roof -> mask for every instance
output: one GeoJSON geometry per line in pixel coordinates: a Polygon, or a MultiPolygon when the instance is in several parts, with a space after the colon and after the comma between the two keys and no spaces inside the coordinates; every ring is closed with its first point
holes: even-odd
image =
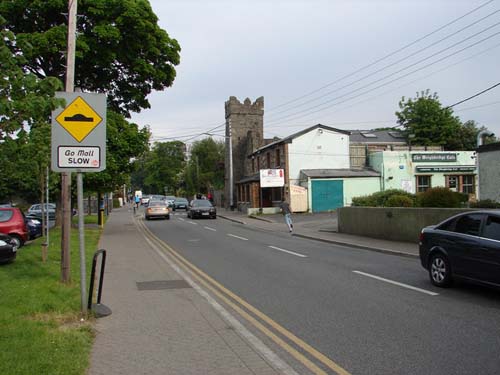
{"type": "Polygon", "coordinates": [[[478,153],[494,151],[500,150],[500,142],[494,142],[496,143],[492,143],[484,145],[479,146],[477,150],[478,153]]]}
{"type": "Polygon", "coordinates": [[[389,130],[350,130],[350,143],[368,143],[397,144],[407,144],[405,136],[401,131],[394,129],[389,130]]]}
{"type": "Polygon", "coordinates": [[[291,143],[293,139],[298,137],[311,131],[315,129],[320,128],[331,131],[347,135],[351,135],[349,131],[339,129],[327,126],[320,124],[312,126],[296,133],[290,135],[284,138],[277,140],[262,147],[253,152],[250,156],[261,152],[265,149],[270,148],[278,144],[291,143]]]}
{"type": "Polygon", "coordinates": [[[256,182],[260,182],[260,175],[261,174],[257,173],[256,174],[249,176],[244,177],[235,183],[241,183],[256,182]]]}
{"type": "Polygon", "coordinates": [[[381,174],[371,169],[304,169],[300,172],[310,178],[329,178],[352,177],[380,177],[381,174]]]}

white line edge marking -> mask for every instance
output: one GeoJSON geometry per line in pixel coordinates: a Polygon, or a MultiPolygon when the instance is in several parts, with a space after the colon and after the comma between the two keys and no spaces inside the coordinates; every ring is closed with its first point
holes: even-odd
{"type": "Polygon", "coordinates": [[[287,250],[277,247],[269,245],[268,247],[276,250],[290,254],[296,256],[306,258],[307,256],[303,254],[298,253],[287,250]]]}
{"type": "Polygon", "coordinates": [[[205,226],[204,228],[211,231],[216,231],[216,229],[209,227],[205,226]]]}
{"type": "Polygon", "coordinates": [[[240,239],[241,240],[248,241],[248,239],[246,238],[231,234],[226,234],[229,236],[240,239]]]}
{"type": "Polygon", "coordinates": [[[382,281],[389,283],[406,288],[423,293],[433,296],[439,295],[439,293],[432,292],[430,291],[415,287],[405,284],[387,279],[377,276],[373,275],[360,271],[353,270],[352,272],[369,277],[382,281]]]}
{"type": "Polygon", "coordinates": [[[260,353],[277,369],[288,375],[298,375],[294,370],[275,353],[266,345],[246,328],[232,315],[195,282],[181,269],[154,244],[146,237],[144,237],[160,257],[164,259],[167,263],[203,297],[226,321],[260,353]]]}

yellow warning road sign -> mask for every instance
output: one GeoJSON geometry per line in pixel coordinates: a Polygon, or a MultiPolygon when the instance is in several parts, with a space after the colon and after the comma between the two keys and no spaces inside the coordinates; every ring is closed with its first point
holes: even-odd
{"type": "Polygon", "coordinates": [[[79,142],[81,142],[98,126],[102,119],[96,112],[82,97],[79,96],[56,117],[56,121],[74,138],[79,142]]]}

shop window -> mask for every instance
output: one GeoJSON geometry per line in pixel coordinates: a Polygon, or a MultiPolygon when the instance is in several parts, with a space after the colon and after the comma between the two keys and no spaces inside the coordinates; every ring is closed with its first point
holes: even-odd
{"type": "Polygon", "coordinates": [[[431,186],[431,176],[425,175],[421,175],[423,176],[417,176],[417,192],[424,192],[430,188],[431,186]]]}
{"type": "Polygon", "coordinates": [[[462,178],[462,192],[465,193],[470,194],[474,194],[474,176],[472,175],[463,175],[462,178]]]}

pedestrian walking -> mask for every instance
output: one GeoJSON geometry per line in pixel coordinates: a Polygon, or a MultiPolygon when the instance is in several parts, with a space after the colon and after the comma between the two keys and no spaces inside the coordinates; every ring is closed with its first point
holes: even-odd
{"type": "Polygon", "coordinates": [[[284,200],[283,200],[280,205],[281,210],[283,215],[284,215],[285,222],[287,225],[289,229],[289,232],[292,233],[293,229],[293,224],[291,216],[291,212],[292,214],[289,204],[284,200]]]}

